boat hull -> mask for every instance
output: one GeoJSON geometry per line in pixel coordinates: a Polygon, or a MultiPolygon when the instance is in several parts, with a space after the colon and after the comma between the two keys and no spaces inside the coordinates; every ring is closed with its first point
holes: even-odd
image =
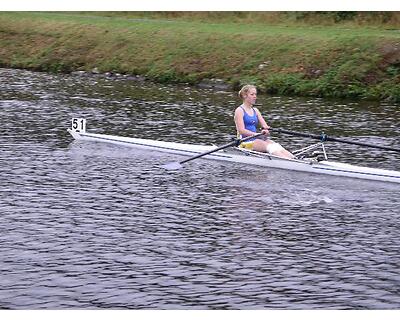
{"type": "MultiPolygon", "coordinates": [[[[204,158],[208,159],[233,162],[252,165],[305,172],[349,177],[354,178],[400,183],[400,172],[396,171],[372,168],[352,165],[329,161],[319,161],[319,162],[299,160],[285,159],[269,155],[262,156],[255,156],[245,152],[232,152],[220,151],[204,156],[204,158]]],[[[80,133],[68,128],[68,132],[77,140],[96,141],[129,146],[137,148],[170,153],[188,156],[192,156],[212,150],[216,146],[208,146],[178,143],[136,138],[123,137],[110,135],[89,133],[80,133]]]]}

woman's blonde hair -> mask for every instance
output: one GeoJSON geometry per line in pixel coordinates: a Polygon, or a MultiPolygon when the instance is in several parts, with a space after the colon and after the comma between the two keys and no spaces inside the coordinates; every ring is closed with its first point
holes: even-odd
{"type": "Polygon", "coordinates": [[[242,99],[244,99],[244,95],[246,95],[250,89],[255,89],[257,88],[253,85],[244,85],[240,90],[238,93],[239,97],[242,99]]]}

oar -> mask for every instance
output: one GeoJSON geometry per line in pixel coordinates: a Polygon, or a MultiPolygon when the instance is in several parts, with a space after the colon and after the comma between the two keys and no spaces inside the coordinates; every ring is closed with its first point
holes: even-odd
{"type": "Polygon", "coordinates": [[[367,147],[380,149],[392,151],[400,152],[400,149],[391,147],[381,146],[365,143],[360,142],[341,139],[339,138],[331,137],[323,133],[319,135],[299,132],[287,130],[279,128],[270,128],[269,130],[280,133],[298,136],[310,138],[320,140],[321,142],[328,141],[338,142],[342,143],[362,146],[367,147]]]}
{"type": "Polygon", "coordinates": [[[218,151],[232,146],[237,146],[241,144],[243,142],[259,136],[263,135],[263,133],[260,133],[240,139],[236,139],[236,140],[230,143],[216,148],[211,150],[194,156],[184,160],[177,162],[173,162],[163,165],[164,168],[168,170],[177,170],[181,168],[183,164],[190,161],[218,151]]]}

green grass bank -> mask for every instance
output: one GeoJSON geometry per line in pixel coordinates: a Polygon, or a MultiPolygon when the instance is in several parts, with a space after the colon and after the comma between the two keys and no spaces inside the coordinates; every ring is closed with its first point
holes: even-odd
{"type": "Polygon", "coordinates": [[[55,72],[90,71],[96,68],[101,72],[111,72],[143,76],[155,81],[197,84],[219,78],[234,90],[244,83],[256,84],[261,91],[273,94],[288,95],[400,101],[400,30],[395,26],[347,24],[313,25],[309,23],[267,23],[256,19],[230,22],[226,19],[186,19],[162,18],[161,14],[155,18],[131,14],[63,13],[50,13],[0,12],[0,66],[55,72]]]}

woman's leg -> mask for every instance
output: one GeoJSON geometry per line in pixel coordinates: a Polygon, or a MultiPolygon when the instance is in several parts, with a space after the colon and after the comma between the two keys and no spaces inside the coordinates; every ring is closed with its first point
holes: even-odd
{"type": "Polygon", "coordinates": [[[296,157],[291,153],[285,149],[282,149],[282,150],[275,153],[273,154],[284,158],[292,159],[296,157]]]}
{"type": "Polygon", "coordinates": [[[256,139],[253,143],[253,150],[255,151],[262,152],[266,152],[271,154],[277,156],[284,158],[293,159],[294,155],[288,151],[278,144],[271,140],[266,140],[256,139]]]}

